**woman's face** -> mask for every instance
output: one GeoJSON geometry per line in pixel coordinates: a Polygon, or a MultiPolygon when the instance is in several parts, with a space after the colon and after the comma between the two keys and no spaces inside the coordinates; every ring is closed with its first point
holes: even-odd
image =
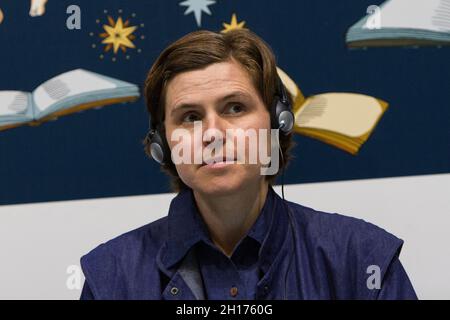
{"type": "MultiPolygon", "coordinates": [[[[226,134],[226,129],[243,129],[244,135],[250,129],[255,130],[258,142],[261,128],[267,138],[270,133],[270,115],[255,87],[249,74],[241,65],[234,60],[212,64],[201,70],[188,71],[177,75],[168,82],[166,91],[165,118],[166,138],[172,153],[172,160],[175,154],[187,156],[180,151],[181,141],[188,144],[183,146],[188,152],[191,159],[190,163],[175,163],[178,174],[184,183],[195,191],[205,194],[223,195],[237,192],[247,188],[256,188],[264,181],[265,176],[261,174],[259,156],[256,162],[249,159],[249,135],[245,139],[245,153],[238,152],[237,143],[237,138],[230,138],[226,134]],[[225,156],[231,154],[234,161],[238,160],[246,163],[221,164],[209,165],[204,163],[212,163],[211,158],[225,156]],[[181,140],[171,139],[173,133],[178,133],[181,140]],[[216,138],[222,133],[222,139],[216,138]],[[202,157],[199,164],[198,155],[202,157]],[[198,130],[201,123],[201,131],[198,130]]],[[[271,151],[266,148],[265,155],[269,155],[271,151]]],[[[252,149],[260,144],[253,144],[252,149]]],[[[270,145],[269,137],[266,145],[270,145]]]]}

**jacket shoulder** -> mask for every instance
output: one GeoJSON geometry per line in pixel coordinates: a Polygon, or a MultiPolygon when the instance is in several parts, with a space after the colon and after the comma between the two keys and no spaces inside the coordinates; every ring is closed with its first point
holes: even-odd
{"type": "Polygon", "coordinates": [[[301,231],[299,232],[311,257],[311,263],[318,265],[324,265],[330,281],[335,284],[336,294],[340,293],[347,298],[370,298],[376,295],[375,291],[367,290],[367,280],[374,268],[378,270],[382,281],[392,262],[397,259],[403,245],[403,241],[382,228],[364,220],[340,214],[321,211],[289,201],[289,206],[292,210],[295,222],[301,231]],[[351,290],[347,286],[348,282],[355,285],[351,290]]]}
{"type": "Polygon", "coordinates": [[[167,216],[148,224],[130,231],[97,246],[85,255],[81,257],[80,261],[84,276],[95,298],[100,299],[104,298],[109,299],[115,299],[110,295],[113,293],[120,293],[119,288],[124,288],[131,279],[124,279],[131,274],[136,274],[136,270],[150,270],[155,267],[156,256],[160,248],[165,241],[167,236],[167,216]]]}
{"type": "Polygon", "coordinates": [[[310,235],[317,241],[330,242],[344,246],[351,244],[356,245],[362,249],[366,247],[401,245],[403,241],[384,229],[362,219],[357,218],[344,215],[339,213],[320,211],[297,203],[289,202],[290,208],[292,208],[296,222],[310,235]]]}

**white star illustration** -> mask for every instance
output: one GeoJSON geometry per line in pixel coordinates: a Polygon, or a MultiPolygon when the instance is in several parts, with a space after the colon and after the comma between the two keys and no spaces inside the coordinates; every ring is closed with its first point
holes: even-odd
{"type": "Polygon", "coordinates": [[[187,15],[193,12],[194,12],[195,17],[198,27],[202,26],[201,25],[201,22],[202,12],[204,12],[208,14],[208,15],[212,15],[208,7],[209,6],[216,3],[216,1],[214,0],[186,0],[184,1],[179,3],[180,6],[184,6],[188,7],[184,13],[184,15],[187,15]]]}

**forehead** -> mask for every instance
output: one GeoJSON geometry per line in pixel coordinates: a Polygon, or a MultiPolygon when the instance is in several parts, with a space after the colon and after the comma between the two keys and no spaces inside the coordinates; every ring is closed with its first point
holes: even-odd
{"type": "Polygon", "coordinates": [[[242,92],[255,98],[258,98],[258,92],[254,86],[253,81],[250,75],[239,63],[232,61],[227,61],[209,65],[203,69],[189,71],[178,74],[168,82],[166,89],[166,94],[165,98],[166,104],[166,112],[180,104],[185,103],[205,104],[209,102],[213,102],[227,95],[232,92],[242,92]]]}

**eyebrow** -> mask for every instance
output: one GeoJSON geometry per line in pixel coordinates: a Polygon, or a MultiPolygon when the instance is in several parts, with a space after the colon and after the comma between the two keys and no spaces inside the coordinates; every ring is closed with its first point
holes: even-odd
{"type": "MultiPolygon", "coordinates": [[[[218,99],[218,102],[222,102],[228,100],[239,97],[242,97],[247,99],[251,99],[251,97],[248,93],[241,91],[234,91],[218,99]]],[[[188,109],[197,107],[201,106],[199,104],[191,103],[181,103],[173,108],[170,114],[172,115],[176,112],[183,109],[188,109]]]]}

